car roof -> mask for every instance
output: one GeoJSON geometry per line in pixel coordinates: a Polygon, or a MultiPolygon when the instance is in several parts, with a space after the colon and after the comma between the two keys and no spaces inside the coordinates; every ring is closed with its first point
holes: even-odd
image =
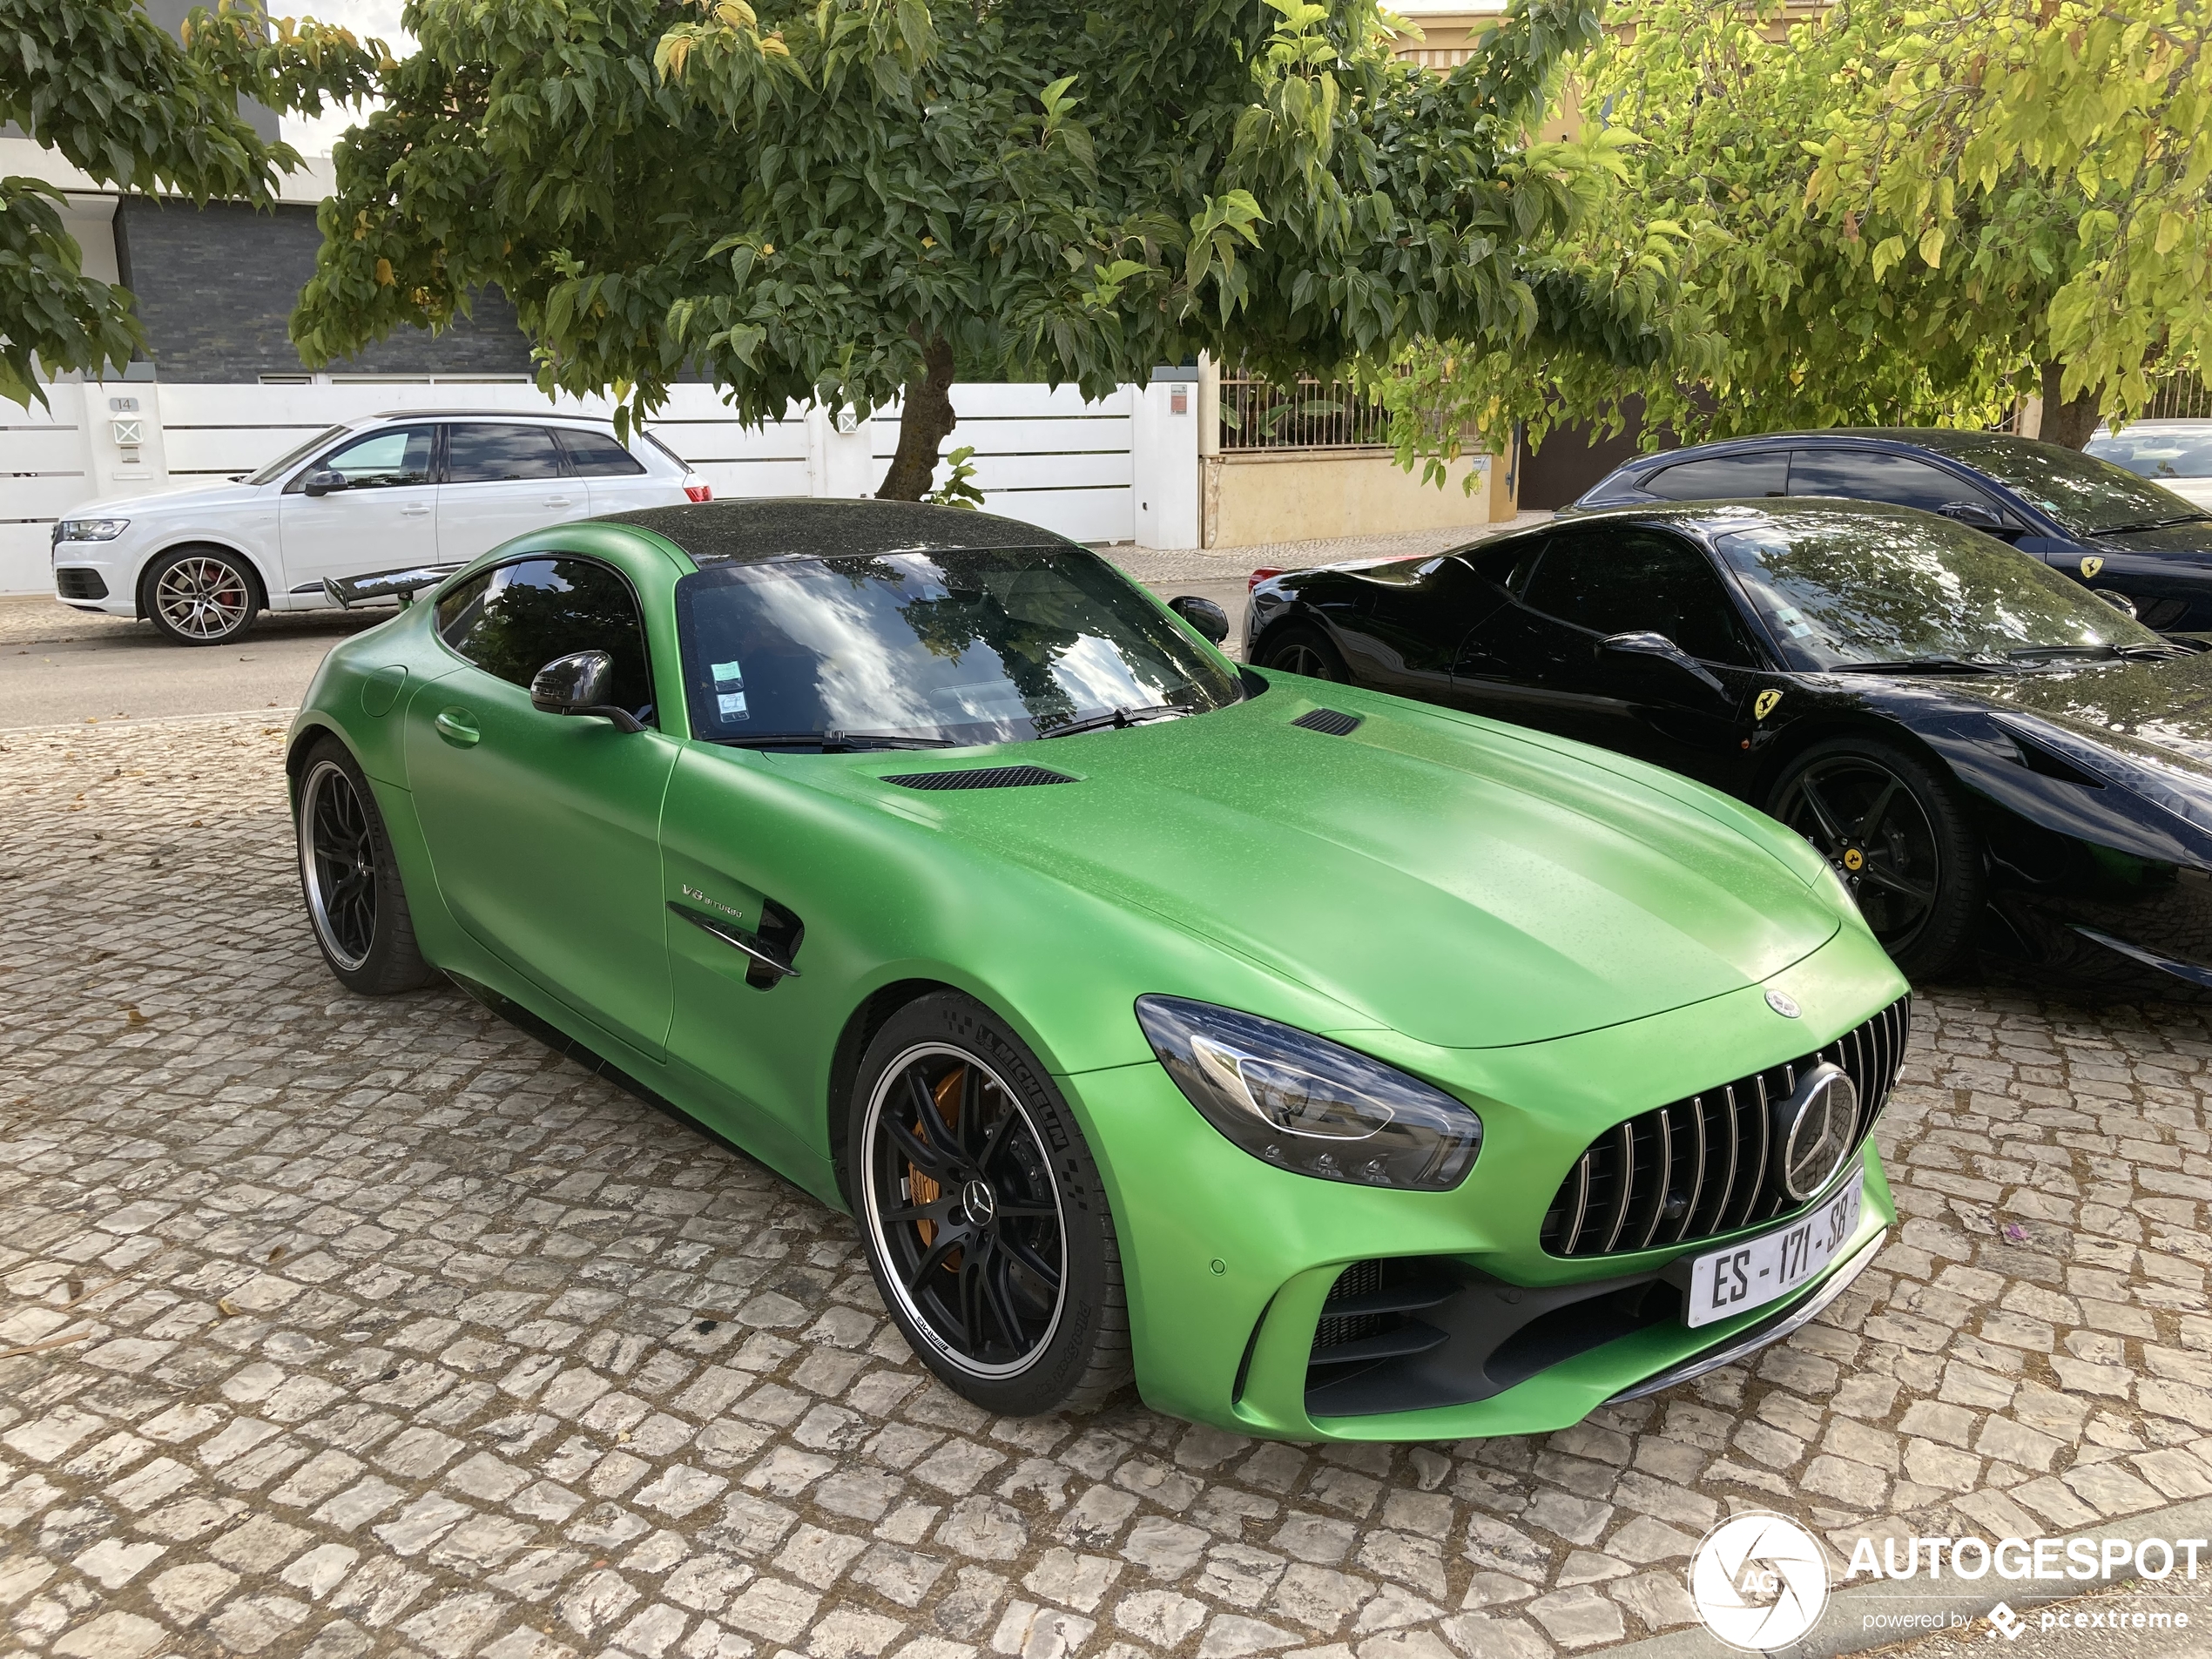
{"type": "Polygon", "coordinates": [[[1699,529],[1711,535],[1727,534],[1762,522],[1777,523],[1817,517],[1905,518],[1921,522],[1936,516],[1916,509],[1853,498],[1822,496],[1775,497],[1681,501],[1643,501],[1577,509],[1527,529],[1483,539],[1452,550],[1467,555],[1556,528],[1579,529],[1588,525],[1609,523],[1663,525],[1699,529]]]}
{"type": "Polygon", "coordinates": [[[1634,469],[1639,475],[1653,467],[1770,445],[1839,443],[1844,447],[1887,445],[1923,449],[1973,465],[1973,457],[2004,448],[2040,447],[2040,441],[2008,433],[1959,428],[1858,427],[1749,434],[1640,457],[1623,463],[1622,470],[1634,469]]]}
{"type": "Polygon", "coordinates": [[[711,562],[761,563],[779,559],[878,556],[897,552],[970,550],[1065,549],[1077,544],[1032,524],[968,509],[906,502],[793,497],[729,500],[652,508],[604,516],[597,523],[635,526],[664,536],[700,565],[711,562]]]}
{"type": "Polygon", "coordinates": [[[601,428],[611,428],[611,418],[578,413],[508,408],[446,408],[388,410],[361,418],[365,421],[441,418],[518,420],[534,422],[543,421],[577,422],[601,428]]]}

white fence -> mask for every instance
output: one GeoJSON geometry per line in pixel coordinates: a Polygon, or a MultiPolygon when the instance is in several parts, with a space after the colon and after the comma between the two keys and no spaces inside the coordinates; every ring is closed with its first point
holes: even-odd
{"type": "MultiPolygon", "coordinates": [[[[133,381],[51,386],[46,411],[0,402],[0,593],[48,591],[50,529],[57,516],[96,499],[212,484],[256,469],[336,422],[387,410],[546,409],[553,406],[530,385],[499,382],[223,385],[133,381]]],[[[960,421],[946,448],[970,446],[987,509],[1089,543],[1131,541],[1141,529],[1156,546],[1196,546],[1197,421],[1147,422],[1160,388],[1123,388],[1099,402],[1086,402],[1074,388],[985,383],[956,385],[952,399],[960,421]],[[1179,504],[1190,496],[1188,537],[1177,518],[1163,526],[1157,501],[1179,504]],[[1165,474],[1137,489],[1141,465],[1165,474]]],[[[782,421],[747,429],[706,386],[681,386],[651,425],[651,433],[697,469],[719,497],[872,495],[899,440],[897,406],[840,429],[818,409],[792,408],[782,421]]],[[[604,401],[561,399],[557,407],[605,414],[604,401]]]]}

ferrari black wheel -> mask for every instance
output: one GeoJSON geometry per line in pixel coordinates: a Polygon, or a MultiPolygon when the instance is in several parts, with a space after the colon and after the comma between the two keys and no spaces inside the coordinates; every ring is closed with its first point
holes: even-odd
{"type": "Polygon", "coordinates": [[[1914,755],[1875,739],[1837,738],[1816,745],[1796,759],[1780,778],[1766,806],[1770,814],[1802,834],[1827,858],[1852,894],[1871,931],[1907,976],[1915,980],[1948,969],[1968,950],[1986,896],[1980,842],[1955,786],[1914,755]]]}
{"type": "Polygon", "coordinates": [[[1333,644],[1317,629],[1294,624],[1271,635],[1262,651],[1259,666],[1339,683],[1349,681],[1349,670],[1333,644]]]}
{"type": "Polygon", "coordinates": [[[303,893],[316,941],[331,972],[351,990],[368,995],[386,995],[418,988],[432,976],[419,951],[389,838],[366,778],[341,744],[328,737],[316,743],[302,768],[297,792],[296,828],[303,893]]]}
{"type": "Polygon", "coordinates": [[[1023,1415],[1098,1405],[1128,1377],[1129,1339],[1116,1243],[1102,1182],[1073,1116],[1019,1041],[978,1002],[946,992],[906,1006],[877,1035],[861,1064],[847,1137],[848,1177],[878,1290],[915,1352],[956,1392],[988,1410],[1023,1415]]]}

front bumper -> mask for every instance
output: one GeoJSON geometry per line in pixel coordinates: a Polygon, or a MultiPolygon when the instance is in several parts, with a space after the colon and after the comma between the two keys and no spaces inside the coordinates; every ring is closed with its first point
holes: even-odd
{"type": "MultiPolygon", "coordinates": [[[[1896,1212],[1870,1135],[1854,1160],[1863,1198],[1859,1226],[1824,1273],[1789,1296],[1734,1319],[1689,1329],[1662,1277],[1677,1259],[1716,1247],[1719,1239],[1601,1257],[1555,1258],[1537,1244],[1545,1211],[1566,1172],[1601,1130],[1761,1065],[1779,1064],[1858,1026],[1905,988],[1871,938],[1850,929],[1771,982],[1804,1006],[1801,1022],[1776,1015],[1759,986],[1628,1025],[1507,1050],[1424,1050],[1386,1031],[1329,1034],[1453,1090],[1483,1114],[1485,1146],[1469,1177],[1452,1193],[1387,1191],[1313,1180],[1264,1166],[1211,1130],[1156,1064],[1119,1067],[1063,1079],[1100,1157],[1116,1211],[1141,1393],[1156,1408],[1252,1436],[1314,1440],[1418,1440],[1549,1432],[1573,1425],[1605,1403],[1788,1335],[1787,1319],[1864,1268],[1896,1212]],[[1468,1335],[1456,1345],[1464,1386],[1429,1393],[1457,1403],[1394,1402],[1368,1392],[1354,1413],[1334,1413],[1310,1369],[1325,1305],[1349,1266],[1378,1259],[1443,1280],[1440,1314],[1468,1335]]],[[[1729,1236],[1752,1237],[1784,1224],[1779,1218],[1729,1236]]]]}

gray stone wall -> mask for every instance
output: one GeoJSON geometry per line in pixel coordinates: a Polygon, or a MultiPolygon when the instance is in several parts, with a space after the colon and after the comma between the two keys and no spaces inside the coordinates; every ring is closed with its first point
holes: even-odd
{"type": "MultiPolygon", "coordinates": [[[[121,281],[133,292],[159,379],[183,381],[251,382],[265,374],[297,374],[303,368],[287,328],[300,289],[312,274],[320,237],[312,207],[287,204],[266,213],[239,204],[214,203],[199,209],[188,202],[125,198],[115,221],[121,281]]],[[[529,350],[509,302],[495,290],[478,295],[474,314],[441,335],[413,331],[387,339],[351,361],[329,365],[334,371],[390,374],[509,374],[529,372],[529,350]]]]}

